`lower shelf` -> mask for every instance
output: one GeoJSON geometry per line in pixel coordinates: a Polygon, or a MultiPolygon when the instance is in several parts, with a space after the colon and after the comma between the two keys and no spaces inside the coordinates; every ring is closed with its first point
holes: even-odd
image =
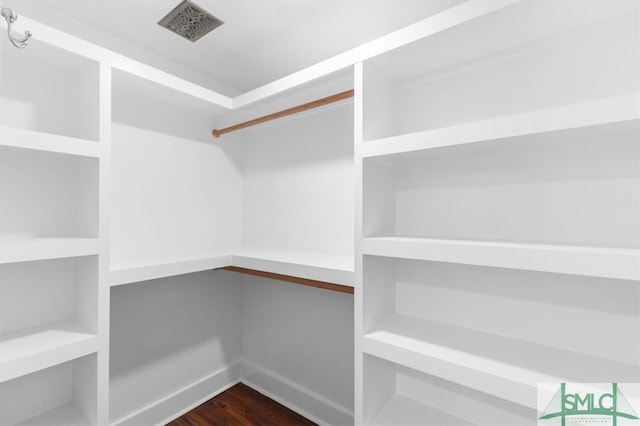
{"type": "Polygon", "coordinates": [[[537,383],[636,381],[640,380],[640,371],[637,366],[491,334],[401,315],[393,315],[364,337],[363,346],[365,353],[436,376],[527,407],[536,408],[537,383]]]}
{"type": "Polygon", "coordinates": [[[97,354],[82,357],[44,369],[4,382],[0,384],[0,425],[85,426],[97,424],[98,399],[97,394],[97,354]]]}
{"type": "Polygon", "coordinates": [[[68,404],[61,407],[53,409],[42,414],[17,424],[16,426],[52,426],[56,425],[63,426],[86,426],[91,424],[88,418],[76,407],[72,404],[68,404]]]}
{"type": "Polygon", "coordinates": [[[89,331],[78,321],[72,319],[9,333],[3,334],[0,338],[0,383],[59,364],[93,353],[97,351],[97,336],[89,331]]]}
{"type": "Polygon", "coordinates": [[[464,420],[408,397],[400,394],[395,394],[382,409],[382,411],[377,415],[372,424],[379,426],[387,426],[410,425],[422,426],[427,425],[450,426],[461,426],[474,425],[474,423],[464,420]]]}

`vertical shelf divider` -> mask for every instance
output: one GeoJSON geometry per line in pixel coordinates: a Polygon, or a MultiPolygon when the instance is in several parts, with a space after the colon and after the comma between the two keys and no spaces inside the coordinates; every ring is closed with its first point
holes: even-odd
{"type": "Polygon", "coordinates": [[[98,279],[98,345],[97,368],[97,425],[109,425],[109,366],[110,294],[110,284],[108,280],[110,272],[110,211],[111,153],[111,104],[112,70],[108,64],[100,63],[99,92],[99,142],[101,149],[99,164],[99,248],[98,279]]]}

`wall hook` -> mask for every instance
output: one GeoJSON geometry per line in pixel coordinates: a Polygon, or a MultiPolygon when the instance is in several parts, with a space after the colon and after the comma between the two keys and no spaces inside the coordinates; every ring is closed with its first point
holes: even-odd
{"type": "Polygon", "coordinates": [[[1,16],[4,17],[7,22],[8,26],[7,32],[10,42],[17,48],[21,49],[27,46],[29,38],[33,35],[27,30],[22,38],[14,37],[11,32],[11,27],[14,22],[18,19],[18,15],[15,12],[8,8],[3,7],[1,10],[1,16]]]}

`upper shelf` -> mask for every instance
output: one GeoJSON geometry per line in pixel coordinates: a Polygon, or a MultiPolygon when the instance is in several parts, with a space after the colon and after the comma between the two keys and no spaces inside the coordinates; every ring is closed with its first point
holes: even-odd
{"type": "Polygon", "coordinates": [[[398,258],[455,263],[570,274],[633,280],[640,280],[640,250],[623,248],[593,247],[586,247],[563,245],[532,244],[505,242],[393,237],[384,237],[380,238],[364,238],[363,254],[398,258]]]}
{"type": "Polygon", "coordinates": [[[93,255],[97,255],[99,250],[98,238],[5,238],[0,241],[0,264],[9,263],[30,261],[52,259],[93,255]]]}
{"type": "MultiPolygon", "coordinates": [[[[553,42],[562,37],[611,19],[628,16],[639,11],[640,7],[636,2],[582,2],[578,5],[572,2],[517,1],[513,2],[489,2],[484,7],[489,8],[493,6],[491,13],[479,14],[456,25],[445,28],[428,36],[373,57],[370,61],[392,81],[399,82],[411,80],[417,77],[423,79],[455,72],[459,67],[468,68],[490,59],[494,60],[507,56],[521,54],[523,49],[553,42]]],[[[457,8],[453,8],[440,14],[442,18],[458,10],[470,9],[474,5],[463,4],[457,8]]]]}
{"type": "Polygon", "coordinates": [[[235,252],[232,257],[233,266],[273,273],[350,286],[354,285],[354,262],[352,257],[299,251],[252,248],[245,247],[235,252]]]}
{"type": "Polygon", "coordinates": [[[400,315],[394,315],[384,321],[364,337],[364,351],[369,354],[488,393],[495,396],[529,407],[537,408],[536,392],[538,383],[634,381],[640,379],[640,372],[636,365],[622,363],[482,332],[400,315]]]}
{"type": "Polygon", "coordinates": [[[4,126],[0,126],[0,146],[56,153],[63,154],[96,158],[100,158],[100,145],[93,141],[63,136],[4,126]]]}
{"type": "Polygon", "coordinates": [[[416,152],[436,148],[478,143],[501,139],[524,137],[535,135],[539,137],[552,136],[554,132],[573,129],[576,133],[571,136],[582,141],[586,139],[601,138],[604,132],[636,132],[640,115],[640,94],[632,94],[576,104],[459,125],[429,130],[369,141],[363,144],[362,157],[399,156],[403,154],[412,155],[416,152]]]}

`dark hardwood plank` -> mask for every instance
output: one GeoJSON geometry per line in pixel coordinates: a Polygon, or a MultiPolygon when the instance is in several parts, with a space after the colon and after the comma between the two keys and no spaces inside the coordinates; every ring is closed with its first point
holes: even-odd
{"type": "Polygon", "coordinates": [[[273,400],[263,395],[242,383],[239,383],[180,417],[171,422],[166,426],[221,426],[226,425],[259,426],[311,426],[316,424],[273,400]]]}

